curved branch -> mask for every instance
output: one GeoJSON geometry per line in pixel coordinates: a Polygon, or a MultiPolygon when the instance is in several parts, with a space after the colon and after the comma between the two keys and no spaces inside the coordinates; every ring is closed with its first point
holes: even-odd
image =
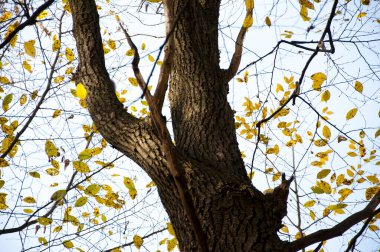
{"type": "Polygon", "coordinates": [[[373,212],[372,214],[366,221],[358,233],[353,237],[349,243],[349,245],[345,251],[345,252],[349,252],[349,250],[350,250],[354,251],[356,244],[357,239],[362,235],[364,231],[367,227],[371,221],[374,216],[379,213],[380,213],[380,208],[373,212]]]}
{"type": "Polygon", "coordinates": [[[32,25],[36,23],[36,20],[40,13],[49,7],[54,1],[55,0],[49,0],[47,1],[39,7],[37,9],[27,20],[20,25],[15,28],[4,40],[0,45],[0,49],[2,49],[5,45],[11,41],[16,34],[27,26],[32,25]]]}
{"type": "Polygon", "coordinates": [[[160,140],[161,140],[164,153],[168,162],[168,168],[174,180],[176,188],[178,192],[181,203],[191,224],[201,249],[204,252],[208,252],[209,250],[206,236],[203,231],[199,220],[196,214],[195,208],[189,191],[186,183],[184,174],[183,174],[176,150],[174,146],[162,115],[153,97],[148,89],[146,89],[147,85],[140,72],[138,64],[140,59],[138,49],[127,32],[120,23],[119,24],[125,35],[130,46],[134,51],[134,58],[132,62],[133,70],[138,83],[141,89],[145,91],[145,97],[148,103],[153,122],[158,132],[160,140]]]}
{"type": "Polygon", "coordinates": [[[331,228],[327,229],[323,229],[311,234],[306,236],[303,238],[294,241],[290,243],[290,247],[295,251],[299,250],[318,242],[331,239],[340,236],[349,229],[361,221],[371,217],[373,214],[376,208],[380,203],[380,189],[375,195],[367,206],[362,210],[348,217],[344,220],[338,224],[331,228]]]}
{"type": "MultiPolygon", "coordinates": [[[[120,246],[109,249],[104,251],[105,252],[111,252],[117,249],[123,248],[129,246],[133,245],[135,243],[132,241],[127,243],[126,243],[120,246]]],[[[168,229],[166,228],[162,228],[162,229],[155,231],[146,235],[140,238],[144,239],[148,238],[154,235],[162,232],[168,229]]]]}
{"type": "MultiPolygon", "coordinates": [[[[235,43],[235,51],[231,60],[229,67],[226,71],[226,76],[227,82],[231,80],[236,74],[240,65],[242,55],[244,38],[247,31],[249,27],[246,27],[244,22],[240,30],[235,43]]],[[[252,8],[248,8],[248,6],[247,6],[245,19],[252,16],[253,9],[253,5],[252,8]]]]}

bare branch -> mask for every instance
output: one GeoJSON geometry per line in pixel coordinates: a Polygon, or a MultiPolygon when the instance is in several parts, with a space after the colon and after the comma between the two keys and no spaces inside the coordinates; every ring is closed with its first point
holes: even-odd
{"type": "MultiPolygon", "coordinates": [[[[231,80],[236,74],[240,65],[242,54],[244,38],[247,31],[249,27],[247,27],[243,22],[243,24],[240,30],[235,43],[235,51],[231,60],[229,67],[226,72],[226,76],[227,82],[231,80]]],[[[245,18],[252,16],[252,14],[253,8],[247,8],[246,11],[246,16],[245,18]]]]}
{"type": "Polygon", "coordinates": [[[125,35],[130,46],[134,51],[134,58],[132,62],[132,67],[136,78],[139,85],[142,90],[146,89],[145,93],[145,97],[148,103],[154,125],[158,132],[159,137],[162,143],[163,151],[167,159],[170,173],[174,180],[176,188],[178,191],[181,202],[186,214],[189,219],[202,251],[207,252],[209,251],[208,246],[207,239],[201,227],[200,221],[196,215],[195,208],[191,199],[191,196],[186,184],[185,178],[180,167],[180,163],[177,158],[176,150],[174,146],[162,115],[150,92],[146,87],[147,85],[141,74],[138,66],[140,57],[136,45],[134,44],[125,28],[124,28],[120,22],[119,24],[125,35]]]}
{"type": "Polygon", "coordinates": [[[380,213],[380,208],[373,212],[372,214],[366,221],[358,233],[353,237],[349,243],[349,245],[345,251],[345,252],[349,252],[349,250],[350,250],[354,251],[356,244],[357,239],[362,235],[364,231],[367,227],[372,219],[376,214],[380,213]]]}
{"type": "Polygon", "coordinates": [[[327,229],[323,229],[311,234],[306,236],[303,238],[294,241],[290,243],[290,247],[295,251],[302,249],[308,246],[318,242],[334,238],[340,236],[349,229],[356,224],[363,220],[372,217],[375,209],[380,203],[380,189],[375,195],[367,206],[362,210],[348,217],[344,220],[338,224],[331,228],[327,229]]]}
{"type": "MultiPolygon", "coordinates": [[[[135,243],[132,241],[130,242],[129,242],[120,246],[109,249],[104,251],[105,252],[110,252],[114,250],[115,249],[122,248],[133,245],[135,243]]],[[[162,232],[168,229],[166,228],[162,228],[162,229],[155,231],[140,238],[144,239],[148,238],[154,235],[162,232]]]]}
{"type": "Polygon", "coordinates": [[[54,1],[55,0],[50,0],[48,1],[47,1],[39,7],[37,9],[27,20],[15,28],[4,40],[0,45],[0,49],[2,49],[5,45],[11,41],[16,34],[27,26],[32,25],[36,23],[36,19],[40,13],[49,7],[54,1]]]}
{"type": "MultiPolygon", "coordinates": [[[[156,90],[155,89],[154,97],[159,111],[163,110],[162,109],[168,85],[169,78],[173,55],[173,49],[174,51],[173,44],[174,42],[171,36],[174,30],[173,16],[174,16],[173,4],[173,0],[168,0],[164,2],[164,10],[166,21],[166,37],[168,38],[167,43],[165,47],[165,54],[163,62],[161,66],[159,78],[156,90]]],[[[178,21],[178,16],[177,18],[174,22],[178,21]]]]}

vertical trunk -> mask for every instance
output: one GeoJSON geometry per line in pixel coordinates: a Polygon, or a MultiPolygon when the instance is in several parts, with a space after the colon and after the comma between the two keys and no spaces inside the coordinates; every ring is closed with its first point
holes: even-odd
{"type": "MultiPolygon", "coordinates": [[[[169,97],[172,115],[174,133],[177,149],[183,156],[185,167],[186,179],[197,213],[206,236],[210,251],[286,251],[284,243],[280,241],[277,235],[279,220],[271,215],[272,203],[253,187],[247,176],[238,146],[235,130],[233,113],[227,100],[228,84],[223,77],[219,64],[218,31],[218,21],[220,0],[212,1],[192,1],[185,7],[187,1],[175,1],[174,16],[181,15],[174,33],[174,56],[169,97]],[[184,7],[185,11],[180,13],[184,7]]],[[[189,223],[178,205],[173,206],[173,199],[166,197],[164,190],[160,190],[163,203],[174,225],[182,251],[198,251],[198,247],[189,223]]]]}
{"type": "MultiPolygon", "coordinates": [[[[171,74],[170,99],[174,132],[179,163],[179,167],[185,175],[186,184],[210,251],[290,251],[287,243],[281,241],[277,235],[282,216],[276,213],[283,211],[273,211],[277,198],[272,194],[269,198],[254,188],[247,176],[238,146],[235,132],[233,114],[227,100],[228,86],[219,68],[218,33],[218,15],[220,0],[201,1],[191,0],[187,1],[175,0],[174,15],[178,15],[188,2],[177,24],[174,34],[174,45],[175,49],[171,74]]],[[[74,31],[80,62],[78,69],[78,77],[86,87],[88,94],[86,100],[90,114],[102,135],[116,148],[140,165],[151,177],[156,182],[162,202],[172,222],[182,251],[200,251],[200,247],[179,199],[162,150],[160,141],[148,119],[145,121],[134,118],[126,112],[116,98],[105,66],[95,1],[81,1],[69,0],[73,13],[74,31]]]]}

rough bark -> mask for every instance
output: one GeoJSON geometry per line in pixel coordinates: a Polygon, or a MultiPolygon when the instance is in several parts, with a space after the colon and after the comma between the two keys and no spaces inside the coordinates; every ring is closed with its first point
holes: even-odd
{"type": "MultiPolygon", "coordinates": [[[[253,186],[247,176],[238,146],[235,133],[233,113],[227,101],[228,81],[223,75],[219,65],[218,36],[217,27],[220,1],[190,1],[179,20],[175,29],[173,42],[174,49],[169,96],[172,116],[177,157],[195,208],[210,251],[289,251],[289,245],[278,238],[277,233],[282,217],[272,211],[277,199],[273,196],[265,196],[253,186]]],[[[195,235],[181,204],[164,156],[160,139],[149,119],[139,120],[127,113],[117,99],[113,89],[113,85],[106,70],[95,2],[90,0],[80,1],[71,0],[70,3],[73,15],[74,31],[79,57],[78,78],[85,86],[88,92],[86,100],[90,114],[99,131],[107,141],[142,167],[157,184],[160,197],[174,227],[182,251],[200,251],[195,235]]],[[[174,1],[173,16],[177,15],[187,1],[174,1]]]]}

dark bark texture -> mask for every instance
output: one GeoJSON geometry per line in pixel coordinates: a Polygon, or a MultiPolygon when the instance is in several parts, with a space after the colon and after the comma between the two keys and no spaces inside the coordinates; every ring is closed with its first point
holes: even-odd
{"type": "MultiPolygon", "coordinates": [[[[276,232],[281,226],[281,220],[286,213],[286,194],[276,193],[264,195],[253,186],[247,175],[237,142],[234,124],[234,116],[227,100],[228,82],[219,66],[218,32],[219,0],[189,0],[175,0],[172,5],[174,18],[181,13],[173,34],[173,58],[170,79],[169,97],[176,147],[177,159],[198,218],[206,238],[209,251],[290,251],[289,244],[280,240],[276,232]],[[185,5],[186,10],[181,12],[185,5]]],[[[113,89],[113,85],[106,70],[99,26],[99,18],[94,0],[72,1],[70,1],[73,16],[74,32],[79,57],[78,78],[86,87],[88,94],[86,100],[90,114],[99,131],[109,143],[133,160],[145,170],[157,185],[160,197],[174,227],[181,251],[201,251],[192,227],[184,211],[162,150],[162,145],[153,125],[149,119],[139,120],[127,113],[117,99],[113,89]]]]}

